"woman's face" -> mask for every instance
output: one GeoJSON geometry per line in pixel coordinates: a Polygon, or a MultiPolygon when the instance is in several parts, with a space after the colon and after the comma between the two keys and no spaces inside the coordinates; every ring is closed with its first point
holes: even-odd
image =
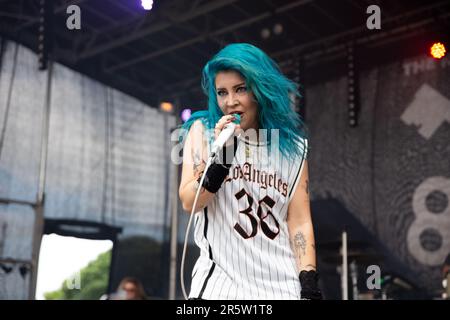
{"type": "Polygon", "coordinates": [[[230,70],[231,71],[224,71],[218,72],[215,79],[216,95],[219,106],[225,115],[236,113],[240,114],[241,118],[241,127],[244,131],[250,128],[258,129],[258,106],[253,94],[247,87],[244,79],[239,72],[230,70]]]}
{"type": "Polygon", "coordinates": [[[123,286],[122,289],[125,291],[126,295],[126,300],[134,300],[138,298],[137,289],[137,288],[134,283],[130,282],[126,282],[123,286]]]}

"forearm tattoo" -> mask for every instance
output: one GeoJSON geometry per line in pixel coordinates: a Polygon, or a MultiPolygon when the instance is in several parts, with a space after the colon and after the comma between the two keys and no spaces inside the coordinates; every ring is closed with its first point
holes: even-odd
{"type": "MultiPolygon", "coordinates": [[[[305,237],[303,233],[299,232],[294,235],[294,238],[292,242],[293,249],[301,265],[302,258],[306,255],[307,242],[305,237]]],[[[307,264],[306,266],[302,267],[302,270],[316,270],[316,266],[313,264],[307,264]]],[[[315,250],[315,243],[311,244],[311,247],[315,250]]]]}
{"type": "Polygon", "coordinates": [[[306,194],[309,194],[309,184],[307,179],[305,183],[305,188],[306,194]]]}
{"type": "MultiPolygon", "coordinates": [[[[194,151],[192,157],[193,155],[193,171],[195,179],[193,186],[193,191],[197,191],[199,187],[199,181],[198,183],[199,178],[203,175],[204,170],[206,166],[206,162],[203,160],[198,151],[194,151]]],[[[205,191],[203,187],[201,192],[205,191]]]]}
{"type": "Polygon", "coordinates": [[[304,256],[306,253],[306,240],[302,232],[297,232],[299,233],[295,234],[293,242],[293,245],[296,255],[297,253],[299,260],[302,255],[304,256]]]}
{"type": "Polygon", "coordinates": [[[197,151],[195,151],[193,155],[193,168],[194,174],[196,178],[200,177],[206,165],[206,163],[202,158],[199,152],[197,151]]]}

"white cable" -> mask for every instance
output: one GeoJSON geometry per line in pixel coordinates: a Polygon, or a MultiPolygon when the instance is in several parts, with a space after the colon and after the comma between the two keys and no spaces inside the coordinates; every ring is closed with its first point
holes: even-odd
{"type": "Polygon", "coordinates": [[[199,184],[194,200],[193,205],[188,223],[186,230],[184,243],[182,255],[180,273],[181,271],[181,284],[183,295],[186,301],[187,299],[188,301],[188,296],[187,296],[185,287],[184,278],[184,268],[186,251],[189,232],[193,216],[195,212],[197,202],[203,183],[206,173],[208,169],[215,157],[215,156],[214,152],[209,158],[207,162],[201,178],[199,184]]]}
{"type": "MultiPolygon", "coordinates": [[[[187,297],[184,281],[184,268],[188,237],[190,228],[192,221],[193,216],[195,212],[196,206],[206,173],[209,167],[216,156],[218,151],[234,133],[236,125],[234,122],[232,122],[225,125],[219,136],[214,143],[212,147],[212,151],[209,157],[204,170],[201,178],[199,184],[194,200],[193,205],[186,230],[181,261],[181,266],[180,268],[181,276],[180,278],[182,290],[185,300],[188,300],[188,295],[187,297]]],[[[236,114],[234,115],[240,123],[240,116],[236,114]]]]}

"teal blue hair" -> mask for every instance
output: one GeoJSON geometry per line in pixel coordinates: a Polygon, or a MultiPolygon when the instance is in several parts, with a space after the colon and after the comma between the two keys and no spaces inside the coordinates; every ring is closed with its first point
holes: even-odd
{"type": "Polygon", "coordinates": [[[291,109],[292,102],[291,97],[300,96],[296,84],[283,75],[277,64],[266,54],[260,49],[250,44],[242,43],[235,43],[227,46],[220,51],[205,65],[202,75],[202,85],[204,93],[208,96],[208,110],[195,112],[181,128],[188,130],[195,121],[200,119],[207,129],[213,129],[218,120],[224,115],[217,102],[215,83],[215,78],[218,72],[233,70],[239,72],[245,80],[248,88],[254,95],[258,104],[258,121],[260,129],[268,129],[267,138],[270,142],[270,129],[279,129],[279,140],[281,153],[291,159],[297,156],[302,156],[304,146],[302,138],[307,138],[306,127],[298,114],[291,109]]]}

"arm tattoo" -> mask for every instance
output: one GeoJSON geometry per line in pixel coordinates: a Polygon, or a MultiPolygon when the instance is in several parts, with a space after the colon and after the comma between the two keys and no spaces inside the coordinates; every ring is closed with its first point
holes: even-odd
{"type": "Polygon", "coordinates": [[[193,167],[194,175],[197,175],[198,171],[200,171],[201,167],[205,162],[204,161],[201,157],[198,151],[195,151],[193,154],[193,167]]]}
{"type": "Polygon", "coordinates": [[[206,164],[206,162],[201,157],[197,150],[193,155],[193,170],[195,178],[197,179],[201,177],[205,168],[206,164]]]}
{"type": "MultiPolygon", "coordinates": [[[[195,179],[196,179],[193,185],[193,191],[195,192],[198,190],[199,186],[199,181],[198,181],[203,174],[206,164],[206,163],[201,157],[198,151],[193,152],[193,171],[195,179]]],[[[204,192],[204,188],[202,188],[201,192],[204,192]]]]}
{"type": "Polygon", "coordinates": [[[309,194],[309,187],[308,180],[306,180],[305,184],[305,188],[306,194],[309,194]]]}
{"type": "Polygon", "coordinates": [[[305,255],[306,253],[306,240],[302,232],[297,232],[299,233],[295,234],[293,242],[295,251],[298,255],[299,259],[301,255],[305,255]]]}

